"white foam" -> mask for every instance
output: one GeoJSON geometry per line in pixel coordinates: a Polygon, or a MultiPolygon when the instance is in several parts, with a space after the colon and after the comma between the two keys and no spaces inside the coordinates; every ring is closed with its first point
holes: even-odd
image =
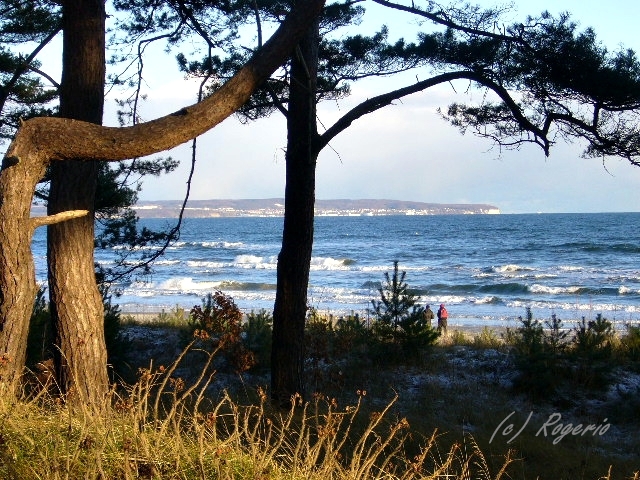
{"type": "Polygon", "coordinates": [[[246,254],[244,255],[240,255],[235,258],[235,262],[238,264],[260,264],[264,263],[264,257],[257,256],[253,255],[246,254]]]}
{"type": "Polygon", "coordinates": [[[226,266],[227,265],[221,262],[207,261],[187,261],[187,266],[194,268],[211,268],[215,269],[222,268],[226,266]]]}
{"type": "Polygon", "coordinates": [[[474,300],[473,299],[473,303],[478,304],[490,304],[494,302],[495,302],[496,298],[495,296],[485,296],[487,297],[478,298],[474,300]]]}
{"type": "Polygon", "coordinates": [[[168,260],[164,259],[166,260],[156,260],[154,263],[154,265],[175,265],[181,263],[181,261],[179,260],[168,260]]]}
{"type": "Polygon", "coordinates": [[[206,241],[195,244],[207,248],[217,248],[236,249],[244,246],[244,242],[239,242],[217,241],[214,242],[210,241],[206,241]]]}
{"type": "Polygon", "coordinates": [[[531,293],[542,294],[560,295],[563,294],[574,294],[580,290],[579,286],[560,287],[548,286],[537,284],[535,284],[531,286],[530,285],[529,290],[531,293]]]}
{"type": "Polygon", "coordinates": [[[584,268],[580,266],[559,266],[558,269],[562,271],[572,272],[576,271],[580,271],[584,270],[584,268]]]}
{"type": "Polygon", "coordinates": [[[219,287],[221,282],[213,282],[209,281],[201,282],[195,281],[190,277],[176,277],[164,281],[157,285],[157,289],[159,292],[176,293],[199,294],[208,291],[212,291],[219,287]]]}
{"type": "Polygon", "coordinates": [[[345,264],[346,259],[337,259],[329,257],[312,257],[311,262],[311,270],[349,270],[349,266],[345,264]]]}
{"type": "Polygon", "coordinates": [[[240,256],[235,257],[234,262],[235,262],[234,267],[249,269],[264,269],[273,270],[277,268],[277,256],[263,257],[249,254],[239,255],[240,256]]]}
{"type": "Polygon", "coordinates": [[[618,292],[620,295],[639,294],[640,294],[640,290],[634,290],[630,288],[623,285],[618,288],[618,292]]]}
{"type": "Polygon", "coordinates": [[[516,264],[508,264],[501,266],[493,267],[493,271],[497,273],[508,273],[524,271],[529,271],[534,270],[533,268],[521,266],[516,264]]]}
{"type": "Polygon", "coordinates": [[[127,245],[116,245],[112,247],[112,250],[128,250],[137,251],[152,250],[156,250],[160,247],[153,245],[136,246],[132,247],[127,245]]]}

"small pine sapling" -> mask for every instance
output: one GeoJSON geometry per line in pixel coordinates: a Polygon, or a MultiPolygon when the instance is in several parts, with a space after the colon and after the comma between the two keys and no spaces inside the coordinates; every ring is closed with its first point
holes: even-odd
{"type": "Polygon", "coordinates": [[[440,334],[429,324],[424,315],[424,308],[418,305],[418,297],[409,288],[405,281],[406,271],[399,272],[398,261],[394,261],[393,273],[385,272],[385,284],[378,289],[380,300],[372,300],[372,308],[370,312],[375,320],[373,324],[374,333],[382,339],[401,347],[407,353],[417,353],[419,349],[434,344],[440,334]]]}

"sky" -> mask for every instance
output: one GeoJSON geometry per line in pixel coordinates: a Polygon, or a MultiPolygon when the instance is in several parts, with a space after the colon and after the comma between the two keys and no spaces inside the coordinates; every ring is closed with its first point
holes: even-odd
{"type": "MultiPolygon", "coordinates": [[[[336,138],[318,159],[316,199],[381,198],[440,203],[484,203],[496,206],[504,213],[640,211],[640,169],[620,159],[584,159],[580,144],[557,144],[547,158],[537,146],[523,146],[519,151],[500,151],[487,140],[461,134],[438,116],[436,109],[467,98],[455,93],[464,90],[464,85],[447,85],[414,95],[359,120],[336,138]]],[[[285,185],[284,148],[286,144],[285,121],[275,112],[270,118],[243,125],[234,116],[198,139],[198,160],[191,192],[191,199],[260,198],[283,197],[285,185]]],[[[593,27],[600,41],[612,51],[622,45],[640,52],[640,39],[636,32],[640,3],[634,0],[570,0],[549,2],[516,1],[506,23],[523,20],[527,15],[538,15],[544,8],[554,14],[567,10],[582,28],[593,27]]],[[[147,60],[147,98],[141,114],[147,121],[195,102],[194,89],[180,75],[171,73],[174,62],[159,51],[156,63],[147,60]]],[[[178,170],[162,178],[145,180],[140,200],[180,199],[184,196],[191,155],[190,145],[184,145],[167,153],[182,163],[178,170]]],[[[325,103],[319,107],[318,118],[326,128],[352,106],[369,97],[414,81],[416,72],[391,80],[376,80],[354,85],[350,97],[337,103],[325,103]]],[[[374,13],[373,25],[387,24],[392,37],[407,32],[403,14],[366,2],[368,14],[374,13]]],[[[105,123],[115,125],[113,99],[109,99],[105,123]]],[[[490,6],[497,3],[482,0],[481,5],[490,6]]]]}

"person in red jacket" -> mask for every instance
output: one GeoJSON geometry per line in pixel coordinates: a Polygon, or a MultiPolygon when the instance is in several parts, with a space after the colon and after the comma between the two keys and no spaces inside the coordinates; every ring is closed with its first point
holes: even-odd
{"type": "Polygon", "coordinates": [[[448,313],[446,309],[444,304],[441,304],[437,312],[438,324],[438,331],[445,336],[447,335],[447,327],[448,313]]]}

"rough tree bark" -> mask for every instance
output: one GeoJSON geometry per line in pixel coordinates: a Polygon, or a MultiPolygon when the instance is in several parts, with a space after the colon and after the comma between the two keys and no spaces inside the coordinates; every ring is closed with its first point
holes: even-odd
{"type": "Polygon", "coordinates": [[[272,399],[283,406],[289,404],[293,395],[298,394],[303,397],[305,393],[304,376],[304,333],[307,305],[307,291],[313,242],[315,193],[316,163],[319,152],[316,118],[316,95],[319,37],[319,25],[317,20],[294,51],[291,64],[287,124],[287,131],[285,209],[282,246],[278,259],[276,295],[273,318],[273,335],[271,377],[272,399]]]}
{"type": "Polygon", "coordinates": [[[172,148],[204,133],[232,114],[244,103],[259,84],[268,78],[286,58],[320,12],[325,0],[301,0],[272,37],[237,74],[212,95],[202,102],[156,120],[126,128],[103,127],[82,121],[59,118],[37,118],[24,122],[6,153],[0,172],[0,388],[11,395],[15,393],[24,365],[28,324],[36,293],[34,266],[30,245],[34,229],[41,225],[55,223],[64,219],[66,215],[30,218],[30,208],[36,184],[51,161],[77,159],[113,161],[148,155],[172,148]]]}
{"type": "MultiPolygon", "coordinates": [[[[75,393],[70,398],[98,408],[102,407],[108,391],[107,356],[104,334],[104,314],[101,296],[96,285],[94,267],[94,204],[98,167],[97,162],[71,161],[55,162],[51,165],[51,180],[48,208],[48,215],[71,210],[87,210],[88,215],[48,226],[48,279],[52,321],[55,334],[54,360],[57,382],[63,394],[75,393]]],[[[62,5],[63,47],[63,65],[60,89],[60,116],[100,124],[103,116],[105,75],[105,9],[103,0],[65,0],[62,5]]]]}

